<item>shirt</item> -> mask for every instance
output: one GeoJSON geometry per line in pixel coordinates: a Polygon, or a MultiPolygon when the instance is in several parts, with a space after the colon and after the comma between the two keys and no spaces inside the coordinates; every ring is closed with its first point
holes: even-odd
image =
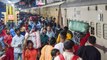
{"type": "Polygon", "coordinates": [[[45,34],[41,34],[40,36],[42,45],[43,45],[47,44],[49,39],[47,35],[45,34]]]}
{"type": "Polygon", "coordinates": [[[36,49],[41,47],[41,44],[40,35],[39,31],[37,31],[29,34],[29,38],[28,39],[32,41],[34,45],[34,49],[35,47],[36,49]]]}
{"type": "MultiPolygon", "coordinates": [[[[72,39],[71,38],[73,37],[70,33],[67,33],[66,37],[67,35],[66,40],[72,39]]],[[[59,34],[57,39],[57,43],[61,42],[60,41],[60,34],[59,34]]]]}
{"type": "Polygon", "coordinates": [[[47,30],[47,34],[46,35],[50,38],[55,37],[55,35],[53,31],[49,32],[47,30]]]}
{"type": "Polygon", "coordinates": [[[17,36],[19,35],[15,35],[12,39],[12,41],[11,46],[14,47],[14,53],[22,53],[22,47],[19,47],[17,46],[21,44],[22,45],[24,40],[24,36],[23,35],[17,36]]]}
{"type": "Polygon", "coordinates": [[[37,50],[34,49],[30,50],[27,49],[25,52],[25,58],[24,56],[25,60],[36,60],[37,56],[37,50]]]}
{"type": "Polygon", "coordinates": [[[64,44],[61,42],[57,44],[53,47],[59,50],[61,54],[62,52],[63,54],[64,48],[64,44]]]}
{"type": "Polygon", "coordinates": [[[93,46],[83,46],[78,50],[77,55],[83,58],[83,60],[101,60],[101,55],[99,51],[93,46]]]}
{"type": "Polygon", "coordinates": [[[41,53],[40,60],[52,60],[51,52],[53,48],[51,45],[47,45],[43,47],[41,51],[41,53]]]}
{"type": "MultiPolygon", "coordinates": [[[[65,60],[71,60],[73,58],[74,54],[71,52],[66,52],[66,50],[63,54],[65,60]]],[[[55,57],[55,59],[53,60],[60,60],[59,56],[55,57]]],[[[82,60],[80,57],[76,60],[82,60]]]]}
{"type": "Polygon", "coordinates": [[[10,34],[11,34],[13,38],[16,34],[14,30],[14,29],[11,28],[10,30],[10,34]]]}
{"type": "Polygon", "coordinates": [[[11,45],[12,40],[12,36],[10,35],[6,35],[4,38],[4,42],[8,44],[9,45],[11,45]]]}

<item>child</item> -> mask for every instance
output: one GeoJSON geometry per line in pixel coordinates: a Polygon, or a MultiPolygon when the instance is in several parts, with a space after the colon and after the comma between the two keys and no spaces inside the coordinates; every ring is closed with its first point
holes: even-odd
{"type": "Polygon", "coordinates": [[[52,60],[54,60],[54,58],[60,54],[60,53],[58,49],[53,49],[51,52],[51,56],[53,57],[52,60]]]}
{"type": "Polygon", "coordinates": [[[33,42],[30,40],[28,40],[26,44],[28,45],[26,46],[27,48],[25,51],[25,58],[24,56],[25,60],[36,60],[37,56],[37,50],[35,50],[33,46],[33,42]]]}

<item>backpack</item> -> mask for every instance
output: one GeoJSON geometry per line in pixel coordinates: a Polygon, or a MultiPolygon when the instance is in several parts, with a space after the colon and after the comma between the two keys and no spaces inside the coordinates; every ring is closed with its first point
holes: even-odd
{"type": "MultiPolygon", "coordinates": [[[[74,54],[73,58],[70,59],[72,60],[76,60],[80,57],[75,55],[74,54]]],[[[64,56],[61,54],[59,56],[60,60],[65,60],[64,56]]]]}

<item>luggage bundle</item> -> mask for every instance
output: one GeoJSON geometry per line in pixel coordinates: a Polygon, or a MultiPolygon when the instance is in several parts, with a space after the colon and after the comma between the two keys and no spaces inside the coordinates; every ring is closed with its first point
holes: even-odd
{"type": "Polygon", "coordinates": [[[70,31],[74,31],[83,32],[83,33],[88,31],[89,27],[89,24],[81,21],[71,20],[70,19],[69,25],[69,29],[70,31]]]}

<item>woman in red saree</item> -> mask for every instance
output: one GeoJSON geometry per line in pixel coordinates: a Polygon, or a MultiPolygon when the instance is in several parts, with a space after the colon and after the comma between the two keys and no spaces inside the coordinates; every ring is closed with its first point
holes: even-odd
{"type": "Polygon", "coordinates": [[[4,42],[6,45],[6,54],[5,52],[6,55],[3,60],[14,60],[13,49],[11,46],[12,38],[11,34],[10,36],[10,31],[8,30],[6,30],[6,34],[7,33],[4,38],[4,42]]]}

